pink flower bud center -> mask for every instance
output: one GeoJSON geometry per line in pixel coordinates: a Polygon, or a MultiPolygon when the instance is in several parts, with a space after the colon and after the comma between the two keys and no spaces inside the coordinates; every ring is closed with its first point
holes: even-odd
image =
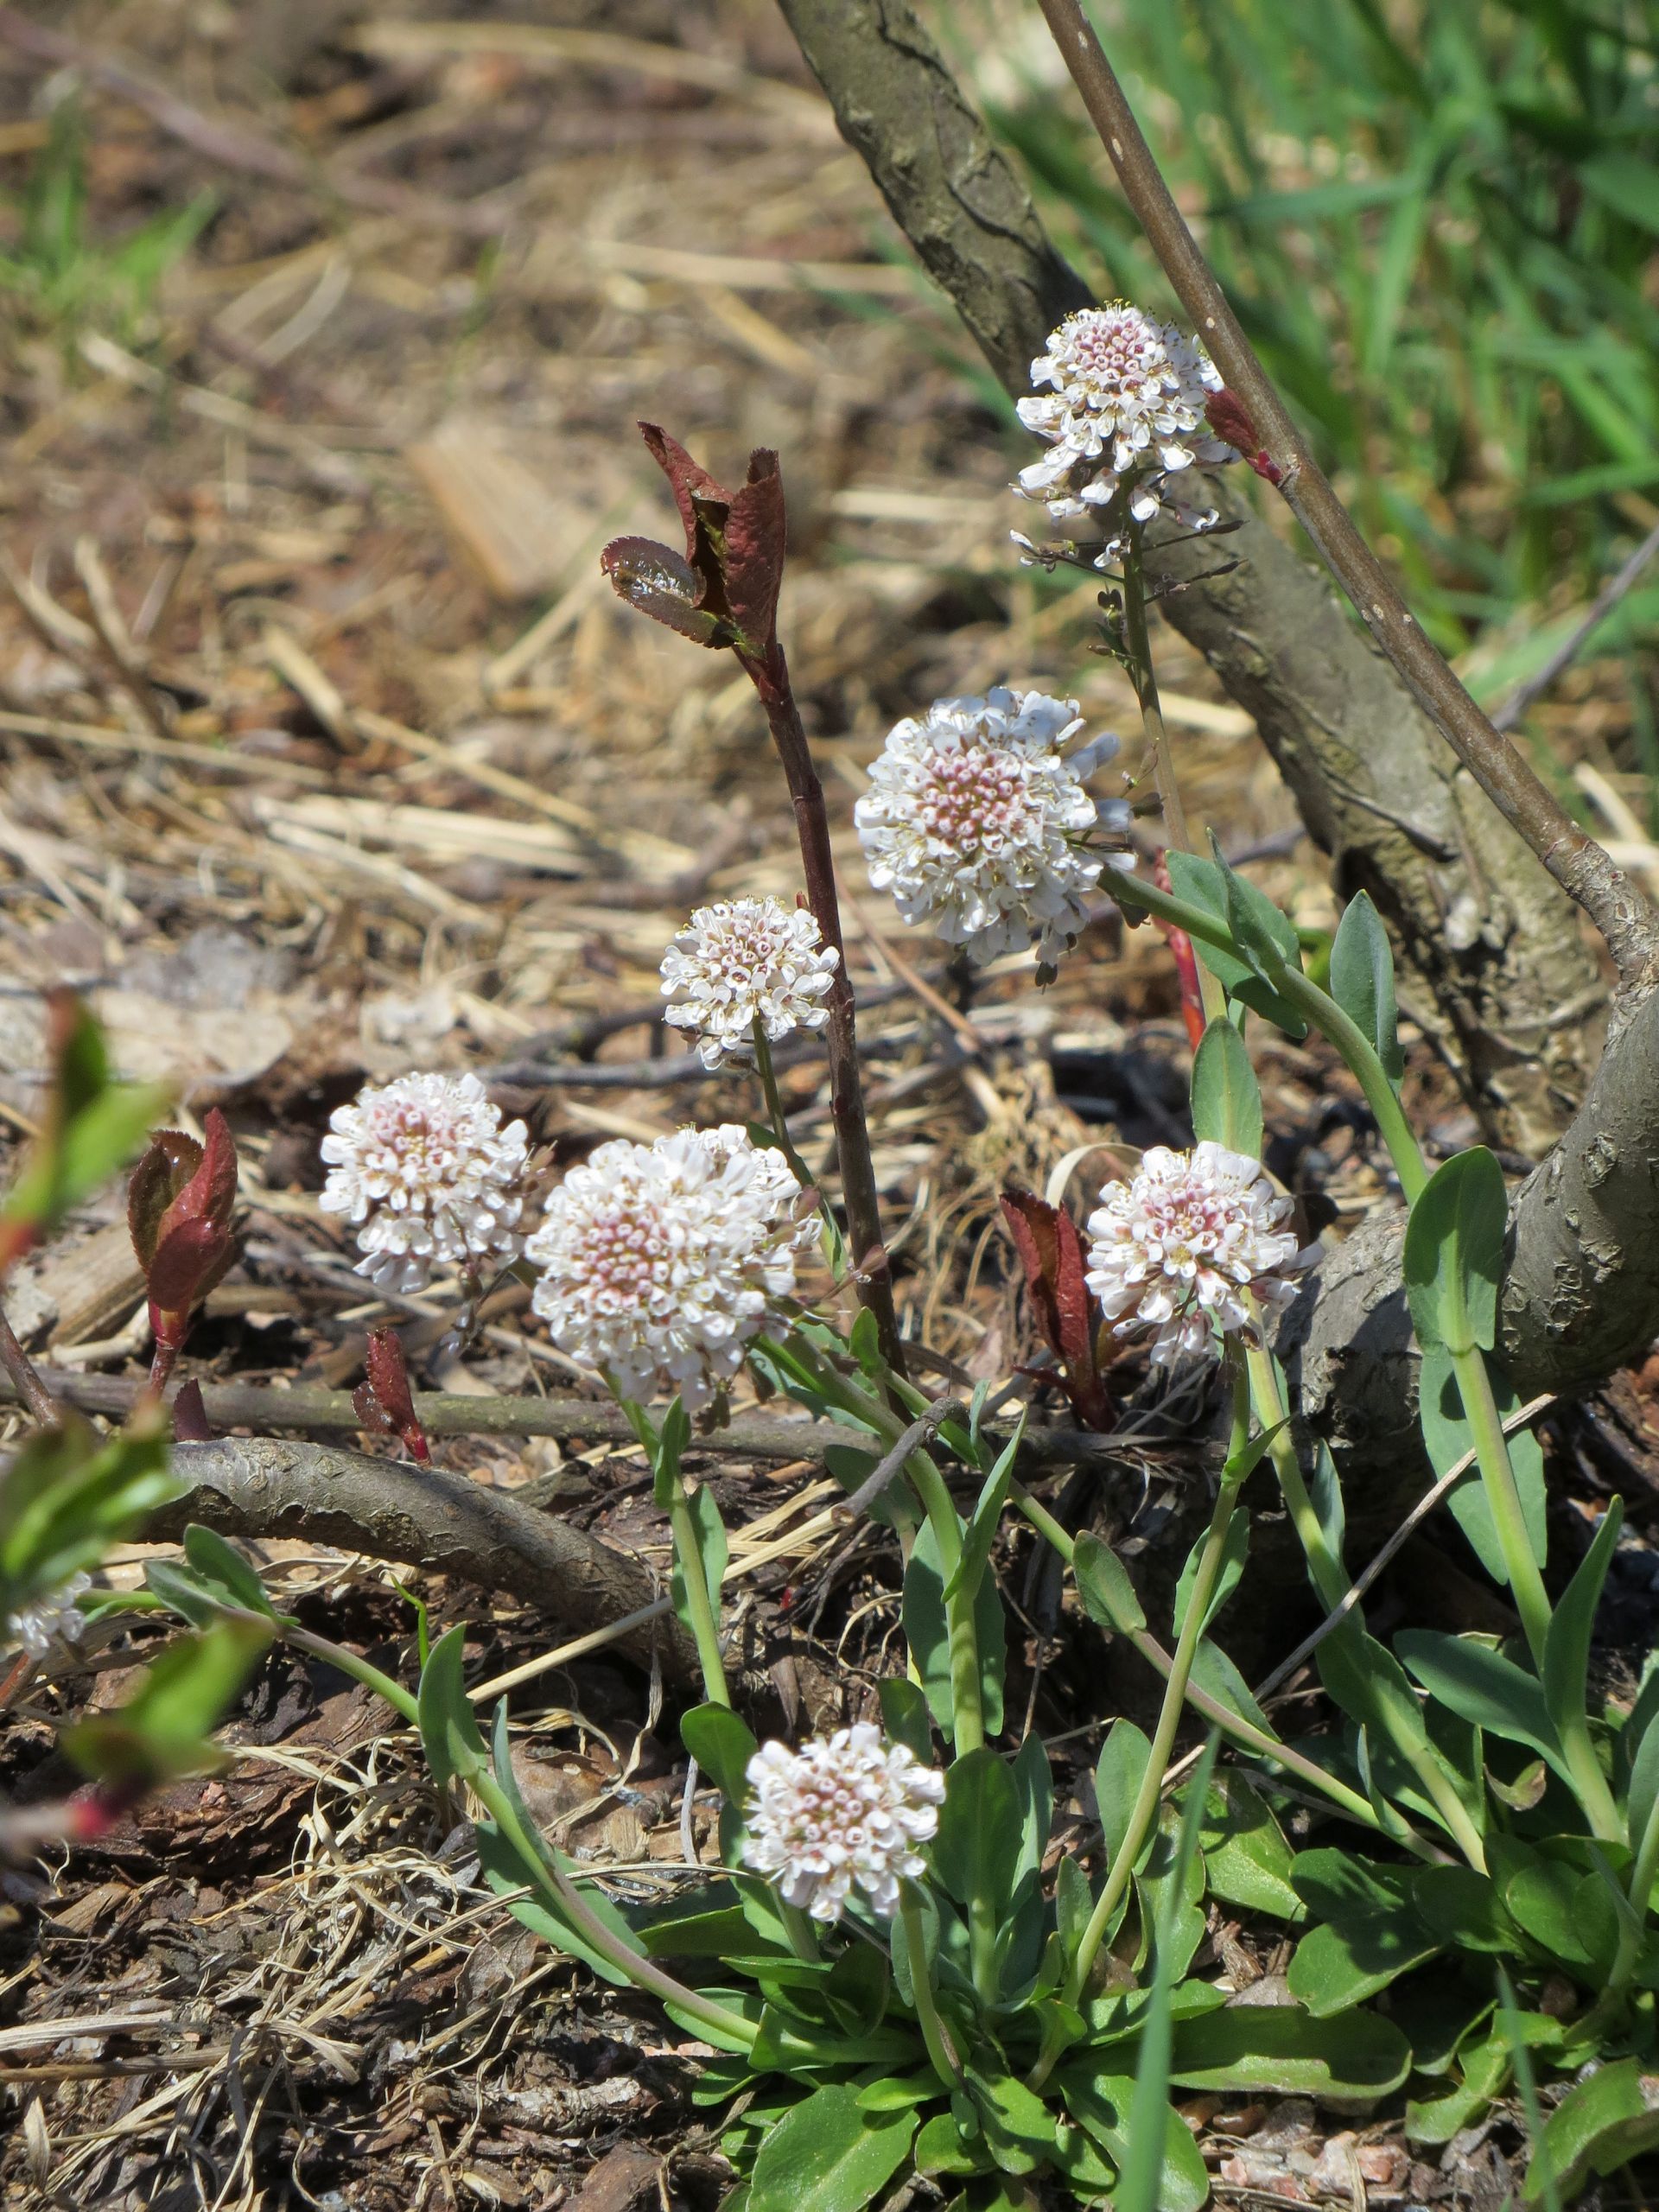
{"type": "Polygon", "coordinates": [[[926,755],[923,769],[928,783],[919,805],[920,822],[928,835],[960,851],[968,851],[1016,836],[1030,815],[1027,773],[1023,765],[1007,753],[989,750],[933,750],[926,755]]]}

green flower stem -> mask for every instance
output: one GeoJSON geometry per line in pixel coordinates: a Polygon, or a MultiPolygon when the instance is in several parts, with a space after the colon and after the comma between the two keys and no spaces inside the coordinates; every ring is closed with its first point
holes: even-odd
{"type": "MultiPolygon", "coordinates": [[[[971,1592],[959,1592],[946,1601],[957,1755],[981,1748],[984,1742],[982,1691],[976,1628],[971,1592]]],[[[932,1458],[918,1450],[906,1461],[905,1471],[933,1532],[944,1582],[949,1585],[961,1560],[962,1523],[944,1480],[932,1458]]],[[[888,1407],[832,1368],[828,1361],[814,1356],[811,1362],[825,1395],[876,1430],[889,1447],[899,1441],[908,1427],[888,1407]]],[[[797,1337],[795,1343],[804,1356],[813,1355],[813,1348],[797,1337]]]]}
{"type": "Polygon", "coordinates": [[[481,1801],[524,1864],[536,1885],[552,1891],[562,1910],[591,1947],[635,1986],[658,1997],[720,2036],[733,2038],[752,2050],[758,2031],[751,2022],[684,1986],[649,1960],[623,1946],[589,1907],[576,1885],[550,1859],[537,1838],[525,1827],[511,1799],[487,1769],[480,1767],[466,1774],[467,1785],[481,1801]]]}
{"type": "Polygon", "coordinates": [[[905,1932],[912,1990],[912,2001],[930,2060],[942,2084],[950,2091],[962,2088],[963,2073],[939,2015],[929,1970],[921,1911],[914,1883],[906,1879],[900,1884],[899,1916],[905,1932]]]}
{"type": "Polygon", "coordinates": [[[1334,1045],[1361,1087],[1387,1148],[1408,1205],[1414,1205],[1429,1180],[1429,1170],[1396,1092],[1370,1040],[1329,994],[1287,963],[1273,977],[1273,986],[1334,1045]]]}
{"type": "MultiPolygon", "coordinates": [[[[1129,672],[1136,692],[1169,844],[1191,853],[1193,849],[1160,700],[1147,620],[1143,561],[1143,526],[1126,516],[1128,555],[1122,564],[1124,641],[1130,658],[1129,672]]],[[[1205,1020],[1225,1017],[1225,998],[1220,984],[1203,963],[1198,963],[1198,979],[1205,1020]]]]}
{"type": "MultiPolygon", "coordinates": [[[[1077,2010],[1100,1950],[1157,1821],[1166,1777],[1204,1624],[1224,1561],[1226,1537],[1241,1482],[1223,1478],[1188,1599],[1186,1612],[1166,1682],[1165,1693],[1149,1754],[1122,1840],[1071,1963],[1059,1996],[1063,2008],[1077,2010]]],[[[1041,2092],[1066,2045],[1065,2030],[1052,2021],[1026,2085],[1034,2093],[1041,2092]]]]}
{"type": "Polygon", "coordinates": [[[1305,1553],[1315,1591],[1327,1612],[1339,1605],[1350,1587],[1348,1574],[1327,1539],[1306,1484],[1290,1429],[1286,1426],[1287,1411],[1271,1354],[1261,1344],[1247,1350],[1249,1382],[1259,1424],[1264,1428],[1278,1428],[1268,1449],[1285,1503],[1305,1553]]]}
{"type": "MultiPolygon", "coordinates": [[[[1478,1452],[1482,1481],[1503,1558],[1505,1569],[1535,1668],[1541,1677],[1552,1611],[1528,1529],[1485,1357],[1478,1348],[1452,1354],[1459,1389],[1478,1452]]],[[[1563,1749],[1582,1809],[1603,1841],[1623,1841],[1624,1831],[1582,1712],[1575,1709],[1560,1728],[1563,1749]]]]}
{"type": "Polygon", "coordinates": [[[1452,1351],[1452,1360],[1460,1396],[1478,1455],[1482,1480],[1504,1560],[1505,1568],[1535,1665],[1541,1672],[1552,1611],[1529,1536],[1485,1359],[1478,1348],[1452,1351]]]}
{"type": "MultiPolygon", "coordinates": [[[[652,1962],[624,1948],[587,1904],[575,1885],[549,1858],[539,1840],[526,1829],[513,1802],[485,1767],[480,1766],[467,1774],[467,1783],[486,1807],[537,1885],[552,1889],[563,1911],[593,1947],[636,1986],[676,2005],[706,2026],[752,2047],[756,2031],[748,2021],[691,1991],[652,1962]]],[[[418,1701],[410,1692],[349,1649],[296,1626],[283,1628],[284,1639],[354,1678],[387,1701],[410,1725],[418,1725],[418,1701]]]]}
{"type": "MultiPolygon", "coordinates": [[[[334,1667],[381,1697],[410,1726],[418,1726],[418,1701],[414,1694],[354,1652],[296,1625],[285,1625],[281,1631],[283,1640],[334,1667]]],[[[230,1616],[226,1616],[252,1620],[262,1617],[252,1614],[230,1616]]]]}
{"type": "Polygon", "coordinates": [[[687,1615],[698,1654],[706,1700],[711,1704],[729,1707],[731,1703],[720,1645],[718,1625],[690,1498],[681,1475],[676,1471],[671,1481],[669,1508],[671,1535],[685,1597],[687,1615]]]}
{"type": "MultiPolygon", "coordinates": [[[[957,1758],[982,1748],[985,1738],[980,1658],[972,1592],[960,1588],[945,1600],[950,1654],[955,1751],[957,1758]]],[[[949,1587],[962,1559],[962,1523],[943,1477],[930,1454],[917,1451],[906,1463],[906,1471],[932,1530],[945,1585],[949,1587]]]]}
{"type": "MultiPolygon", "coordinates": [[[[1420,1149],[1396,1094],[1370,1042],[1332,997],[1287,963],[1272,976],[1273,986],[1334,1044],[1359,1082],[1388,1148],[1408,1203],[1415,1198],[1429,1179],[1420,1149]]],[[[1107,863],[1101,870],[1099,885],[1123,906],[1154,914],[1181,929],[1198,942],[1224,951],[1237,951],[1230,932],[1222,918],[1107,863]]]]}
{"type": "MultiPolygon", "coordinates": [[[[1150,1753],[1123,1839],[1071,1961],[1062,1994],[1063,2003],[1073,2008],[1078,2005],[1102,1945],[1156,1822],[1164,1783],[1205,1623],[1224,1563],[1226,1539],[1241,1484],[1240,1478],[1222,1479],[1171,1665],[1150,1753]]],[[[1030,2086],[1041,2087],[1034,2076],[1030,2086]]]]}
{"type": "MultiPolygon", "coordinates": [[[[751,1025],[756,1066],[772,1126],[784,1156],[801,1188],[817,1192],[817,1182],[797,1151],[790,1136],[768,1039],[761,1019],[757,1015],[751,1025]]],[[[824,1203],[819,1192],[820,1205],[824,1203]]]]}
{"type": "Polygon", "coordinates": [[[1631,1980],[1642,1950],[1655,1882],[1659,1877],[1659,1801],[1657,1797],[1649,1812],[1637,1853],[1627,1893],[1631,1913],[1623,1917],[1616,1954],[1606,1991],[1608,1999],[1619,1996],[1631,1980]]]}
{"type": "MultiPolygon", "coordinates": [[[[1374,1831],[1387,1834],[1428,1863],[1446,1863],[1446,1854],[1402,1822],[1398,1829],[1386,1826],[1369,1801],[1310,1760],[1190,1681],[1185,1700],[1198,1715],[1218,1728],[1242,1750],[1263,1761],[1277,1764],[1326,1798],[1337,1811],[1374,1831]]],[[[1017,1479],[1010,1487],[1010,1502],[1070,1566],[1075,1548],[1074,1539],[1017,1479]]],[[[1149,1631],[1142,1630],[1128,1637],[1136,1652],[1163,1678],[1167,1679],[1173,1668],[1170,1655],[1149,1631]]]]}
{"type": "MultiPolygon", "coordinates": [[[[1281,1429],[1270,1450],[1291,1516],[1307,1556],[1315,1588],[1327,1611],[1336,1610],[1351,1586],[1344,1569],[1329,1546],[1308,1494],[1287,1429],[1281,1429]]],[[[1484,1866],[1484,1845],[1459,1796],[1432,1752],[1427,1755],[1390,1735],[1392,1748],[1411,1768],[1465,1856],[1478,1869],[1484,1866]]],[[[1248,1354],[1250,1384],[1258,1421],[1264,1427],[1286,1419],[1286,1407],[1270,1354],[1257,1348],[1248,1354]]]]}

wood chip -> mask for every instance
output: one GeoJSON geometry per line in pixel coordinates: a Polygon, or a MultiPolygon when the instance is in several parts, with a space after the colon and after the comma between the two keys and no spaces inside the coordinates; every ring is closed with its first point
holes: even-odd
{"type": "Polygon", "coordinates": [[[556,585],[568,556],[569,540],[560,507],[520,459],[504,451],[496,435],[474,419],[452,416],[429,437],[406,448],[405,458],[431,497],[450,535],[478,567],[493,595],[507,602],[520,601],[543,594],[556,585]]]}

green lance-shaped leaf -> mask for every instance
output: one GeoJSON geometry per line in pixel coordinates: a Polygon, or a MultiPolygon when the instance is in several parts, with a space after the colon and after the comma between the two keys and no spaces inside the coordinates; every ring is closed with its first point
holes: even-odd
{"type": "MultiPolygon", "coordinates": [[[[1423,1351],[1419,1377],[1419,1423],[1431,1462],[1442,1476],[1473,1449],[1473,1432],[1465,1414],[1452,1361],[1443,1347],[1423,1351]]],[[[1472,1465],[1448,1495],[1447,1506],[1489,1574],[1499,1584],[1507,1583],[1507,1568],[1487,1492],[1477,1466],[1472,1465]]],[[[1546,1480],[1541,1447],[1531,1428],[1519,1428],[1508,1435],[1507,1446],[1529,1541],[1541,1567],[1547,1559],[1546,1480]]],[[[1506,1420],[1519,1408],[1520,1398],[1508,1378],[1494,1368],[1490,1376],[1500,1418],[1506,1420]]]]}
{"type": "MultiPolygon", "coordinates": [[[[1199,1635],[1205,1635],[1238,1585],[1246,1564],[1250,1533],[1250,1516],[1243,1507],[1233,1510],[1224,1541],[1222,1563],[1204,1620],[1199,1624],[1199,1635]]],[[[1188,1606],[1208,1538],[1207,1533],[1196,1541],[1178,1580],[1172,1627],[1178,1638],[1184,1630],[1188,1606]]]]}
{"type": "MultiPolygon", "coordinates": [[[[1236,951],[1224,951],[1194,938],[1195,952],[1231,998],[1272,1021],[1294,1039],[1306,1035],[1307,1021],[1263,978],[1261,947],[1269,945],[1276,957],[1287,952],[1268,916],[1288,933],[1288,964],[1300,965],[1294,929],[1258,890],[1236,876],[1233,906],[1251,911],[1250,935],[1254,955],[1240,944],[1236,951]]],[[[1231,931],[1235,916],[1229,898],[1229,869],[1198,856],[1171,849],[1166,856],[1173,890],[1184,901],[1204,909],[1231,931]]]]}
{"type": "Polygon", "coordinates": [[[920,1688],[904,1675],[883,1679],[877,1687],[884,1731],[892,1741],[906,1745],[921,1763],[931,1765],[934,1758],[926,1697],[920,1688]]]}
{"type": "Polygon", "coordinates": [[[1179,2087],[1227,2092],[1242,2090],[1341,2098],[1384,2096],[1401,2086],[1409,2069],[1410,2053],[1404,2038],[1389,2021],[1363,2011],[1318,2020],[1298,2006],[1225,2007],[1176,2025],[1171,2079],[1179,2087]]]}
{"type": "Polygon", "coordinates": [[[1131,1814],[1153,1751],[1149,1738],[1134,1723],[1121,1716],[1110,1725],[1096,1770],[1095,1783],[1097,1811],[1103,1832],[1103,1856],[1108,1865],[1115,1862],[1127,1838],[1131,1814]]]}
{"type": "MultiPolygon", "coordinates": [[[[688,1515],[694,1542],[714,1612],[718,1620],[721,1592],[728,1558],[728,1545],[726,1530],[710,1484],[702,1483],[687,1495],[688,1515]]],[[[683,1563],[677,1559],[671,1578],[671,1597],[677,1617],[690,1631],[696,1632],[685,1584],[683,1563]]]]}
{"type": "Polygon", "coordinates": [[[1224,903],[1224,911],[1236,946],[1257,976],[1269,985],[1281,969],[1300,971],[1300,947],[1294,925],[1258,887],[1226,862],[1212,830],[1211,836],[1212,862],[1217,872],[1224,903]]]}
{"type": "Polygon", "coordinates": [[[48,1055],[54,1077],[39,1135],[0,1211],[0,1267],[34,1241],[48,1236],[71,1209],[125,1164],[165,1107],[169,1094],[162,1086],[121,1084],[111,1080],[101,1031],[87,1011],[66,990],[49,995],[48,1055]]]}
{"type": "Polygon", "coordinates": [[[741,1806],[747,1794],[747,1768],[758,1750],[757,1739],[746,1723],[730,1708],[706,1702],[687,1712],[681,1719],[680,1730],[683,1743],[701,1770],[712,1777],[729,1803],[741,1806]]]}
{"type": "Polygon", "coordinates": [[[1572,1779],[1542,1688],[1533,1675],[1486,1645],[1470,1638],[1428,1631],[1403,1631],[1395,1638],[1395,1649],[1407,1669],[1439,1702],[1466,1722],[1535,1751],[1570,1783],[1572,1779]]]}
{"type": "Polygon", "coordinates": [[[1231,1020],[1211,1020],[1195,1054],[1192,1081],[1192,1107],[1194,1132],[1199,1140],[1211,1141],[1252,1158],[1261,1157],[1263,1135],[1263,1113],[1259,1086],[1242,1037],[1231,1020]]]}
{"type": "Polygon", "coordinates": [[[1586,1713],[1590,1646],[1597,1609],[1623,1524],[1622,1501],[1615,1497],[1605,1513],[1599,1531],[1555,1607],[1546,1637],[1541,1674],[1545,1701],[1556,1731],[1565,1741],[1581,1726],[1586,1713]]]}
{"type": "Polygon", "coordinates": [[[1409,1870],[1375,1864],[1329,1847],[1300,1854],[1293,1878],[1313,1923],[1299,1944],[1287,1975],[1291,1993],[1318,2018],[1344,2014],[1444,1948],[1446,1939],[1421,1916],[1412,1904],[1409,1870]]]}
{"type": "Polygon", "coordinates": [[[1020,1846],[1014,1881],[1039,1871],[1052,1826],[1054,1798],[1049,1755],[1040,1735],[1034,1731],[1025,1740],[1012,1764],[1011,1770],[1020,1815],[1020,1846]]]}
{"type": "Polygon", "coordinates": [[[95,1567],[111,1545],[137,1533],[149,1515],[177,1496],[181,1487],[170,1472],[165,1423],[158,1413],[138,1416],[123,1434],[104,1440],[77,1415],[67,1415],[59,1427],[30,1436],[14,1457],[0,1490],[0,1618],[55,1592],[75,1573],[95,1567]]]}
{"type": "Polygon", "coordinates": [[[1441,1345],[1453,1357],[1478,1349],[1491,1350],[1496,1340],[1497,1310],[1507,1221],[1507,1199],[1501,1167],[1490,1150],[1476,1147],[1444,1162],[1412,1206],[1404,1243],[1403,1275],[1412,1317],[1420,1342],[1426,1350],[1441,1345]]]}
{"type": "MultiPolygon", "coordinates": [[[[902,1616],[905,1632],[935,1724],[953,1742],[955,1724],[944,1580],[937,1543],[931,1526],[925,1523],[918,1532],[903,1582],[902,1616]]],[[[1004,1677],[1006,1668],[1006,1623],[994,1578],[982,1577],[974,1601],[974,1620],[980,1661],[983,1726],[988,1735],[995,1735],[1002,1726],[1004,1677]]]]}
{"type": "Polygon", "coordinates": [[[1328,983],[1332,996],[1374,1046],[1386,1074],[1397,1085],[1404,1071],[1404,1057],[1399,1042],[1392,953],[1385,929],[1368,893],[1361,890],[1346,906],[1332,947],[1328,983]]]}
{"type": "Polygon", "coordinates": [[[747,2212],[860,2212],[882,2192],[908,2156],[918,2123],[913,2109],[868,2113],[861,2107],[857,2088],[848,2083],[820,2088],[789,2110],[762,2141],[749,2187],[747,2212]]]}
{"type": "MultiPolygon", "coordinates": [[[[631,1979],[618,1958],[630,1953],[643,1958],[654,1949],[672,1949],[672,1943],[652,1946],[601,1891],[588,1886],[581,1890],[582,1900],[610,1939],[614,1949],[607,1952],[573,1920],[549,1872],[550,1867],[575,1882],[575,1869],[540,1832],[521,1792],[512,1761],[506,1702],[503,1698],[496,1706],[490,1771],[523,1831],[524,1849],[493,1820],[480,1820],[474,1833],[482,1871],[492,1889],[508,1898],[512,1915],[556,1949],[579,1959],[612,1985],[627,1986],[631,1979]],[[534,1894],[521,1895],[527,1883],[534,1894]]],[[[743,1939],[728,1923],[721,1931],[727,1941],[721,1956],[743,1939]]],[[[741,1930],[744,1924],[741,1914],[732,1915],[741,1930]]],[[[694,1954],[700,1947],[692,1940],[686,1948],[694,1954]]]]}
{"type": "Polygon", "coordinates": [[[1075,1578],[1086,1610],[1096,1621],[1118,1633],[1133,1636],[1144,1630],[1147,1622],[1126,1569],[1110,1548],[1093,1534],[1086,1532],[1077,1538],[1072,1563],[1075,1578]]]}
{"type": "Polygon", "coordinates": [[[433,1648],[421,1676],[418,1691],[418,1723],[428,1764],[441,1788],[469,1778],[487,1766],[486,1749],[464,1685],[465,1628],[459,1624],[448,1630],[433,1648]]]}
{"type": "MultiPolygon", "coordinates": [[[[1659,1716],[1649,1718],[1631,1759],[1626,1806],[1627,1831],[1631,1853],[1639,1851],[1649,1822],[1659,1801],[1659,1716]]],[[[1636,1726],[1635,1715],[1626,1726],[1636,1726]]]]}
{"type": "Polygon", "coordinates": [[[1026,1415],[1022,1412],[1014,1433],[987,1478],[964,1530],[960,1561],[946,1586],[945,1595],[949,1600],[964,1588],[976,1597],[990,1555],[1012,1480],[1016,1457],[1024,1434],[1026,1415]]]}
{"type": "Polygon", "coordinates": [[[1005,1910],[1017,1880],[1022,1837],[1021,1808],[1013,1774],[1006,1762],[996,1753],[982,1748],[957,1759],[947,1772],[944,1800],[931,1852],[935,1877],[946,1893],[965,1906],[976,1899],[992,1900],[999,1911],[1005,1910]]]}
{"type": "MultiPolygon", "coordinates": [[[[1202,1878],[1198,1838],[1219,1743],[1219,1735],[1212,1729],[1199,1762],[1194,1783],[1180,1817],[1167,1882],[1141,1886],[1142,1920],[1152,1922],[1154,1971],[1130,2103],[1128,2135],[1115,2201],[1121,2212],[1157,2212],[1167,2123],[1174,2025],[1173,2002],[1175,1986],[1192,1955],[1180,1930],[1190,1878],[1201,1895],[1202,1878]]],[[[1202,1934],[1205,1916],[1198,1911],[1193,1942],[1202,1934]]]]}
{"type": "Polygon", "coordinates": [[[1306,1910],[1293,1884],[1294,1853],[1267,1801],[1241,1773],[1226,1771],[1212,1785],[1205,1808],[1205,1822],[1199,1836],[1208,1891],[1221,1901],[1291,1921],[1300,1921],[1306,1910]]]}
{"type": "Polygon", "coordinates": [[[223,1593],[226,1603],[277,1621],[287,1618],[277,1613],[256,1569],[220,1535],[200,1523],[189,1523],[183,1533],[182,1548],[188,1565],[205,1586],[223,1593]]]}

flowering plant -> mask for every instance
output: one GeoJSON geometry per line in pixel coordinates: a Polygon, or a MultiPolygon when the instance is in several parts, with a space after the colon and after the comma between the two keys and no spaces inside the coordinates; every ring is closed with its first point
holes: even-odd
{"type": "MultiPolygon", "coordinates": [[[[462,1628],[425,1647],[414,1689],[277,1614],[248,1563],[206,1529],[187,1532],[184,1565],[151,1567],[149,1598],[209,1631],[298,1636],[416,1726],[435,1779],[470,1803],[483,1872],[521,1921],[610,1982],[646,1993],[709,2055],[699,2084],[747,2212],[854,2212],[920,2177],[984,2212],[1021,2193],[1196,2212],[1209,2180],[1170,2090],[1298,2092],[1372,2102],[1430,2062],[1368,1999],[1393,1980],[1497,1955],[1520,1985],[1472,2005],[1413,2125],[1429,2141],[1467,2124],[1531,2053],[1566,2071],[1613,2050],[1634,2067],[1653,2050],[1659,1969],[1659,1675],[1621,1721],[1587,1700],[1589,1627],[1619,1525],[1615,1506],[1557,1606],[1541,1581],[1541,1463],[1492,1359],[1504,1211],[1502,1171],[1478,1148],[1428,1172],[1404,1111],[1390,950],[1365,895],[1349,903],[1319,985],[1288,918],[1221,857],[1188,849],[1147,642],[1139,534],[1169,477],[1208,453],[1197,432],[1205,364],[1192,343],[1116,308],[1056,335],[1046,374],[1058,396],[1030,417],[1055,446],[1039,489],[1084,461],[1118,528],[1111,639],[1134,674],[1171,840],[1160,872],[1125,866],[1128,810],[1084,788],[1116,741],[1064,751],[1081,726],[1072,703],[1025,689],[939,701],[894,729],[855,817],[874,885],[974,962],[1031,950],[1046,967],[1106,893],[1129,922],[1154,917],[1193,961],[1192,1147],[1154,1149],[1102,1191],[1084,1232],[1053,1204],[1009,1192],[1005,1211],[1062,1383],[1080,1421],[1110,1427],[1103,1364],[1127,1341],[1221,1386],[1209,1516],[1179,1579],[1166,1644],[1110,1546],[1066,1526],[1040,1493],[1041,1440],[990,1394],[931,1399],[908,1371],[880,1233],[824,811],[776,632],[784,496],[774,455],[758,454],[731,495],[661,432],[647,432],[685,519],[687,554],[630,539],[605,556],[622,596],[700,645],[734,652],[768,715],[800,823],[806,907],[747,899],[699,911],[664,956],[664,980],[709,1069],[753,1070],[766,1118],[600,1146],[523,1229],[525,1140],[465,1077],[410,1076],[335,1116],[324,1204],[357,1228],[366,1271],[405,1288],[439,1265],[519,1264],[555,1342],[615,1398],[646,1457],[675,1553],[671,1597],[702,1694],[680,1718],[690,1800],[704,1776],[721,1795],[717,1867],[688,1855],[685,1888],[667,1910],[620,1900],[540,1831],[514,1777],[505,1696],[486,1735],[466,1684],[462,1628]],[[1264,1110],[1245,1037],[1251,1020],[1326,1037],[1357,1077],[1408,1204],[1404,1275],[1423,1361],[1422,1427],[1464,1529],[1517,1607],[1525,1653],[1420,1631],[1377,1643],[1344,1562],[1343,1499],[1327,1453],[1304,1465],[1269,1328],[1318,1256],[1262,1162],[1264,1110]],[[713,1425],[743,1376],[836,1427],[825,1465],[897,1548],[905,1664],[834,1727],[764,1745],[721,1603],[729,1549],[719,1498],[686,1472],[694,1418],[713,1425]],[[1005,1701],[1009,1626],[995,1558],[1016,1523],[1059,1555],[1084,1613],[1161,1678],[1153,1730],[1113,1720],[1095,1770],[1090,1827],[1059,1833],[1048,1750],[1005,1701]],[[1342,1727],[1309,1744],[1284,1739],[1216,1637],[1247,1572],[1255,1508],[1276,1491],[1326,1617],[1307,1646],[1342,1727]],[[1236,2006],[1204,1959],[1208,1901],[1305,1922],[1281,2005],[1236,2006]],[[844,1224],[792,1144],[771,1051],[798,1030],[822,1033],[832,1077],[844,1224]],[[1364,1838],[1293,1851],[1285,1817],[1364,1838]],[[1573,1980],[1585,2001],[1550,2009],[1549,1976],[1573,1980]],[[1189,1720],[1204,1736],[1194,1770],[1175,1755],[1189,1720]]],[[[369,1401],[412,1451],[422,1431],[401,1363],[382,1344],[370,1358],[369,1401]]],[[[1602,2133],[1628,2140],[1627,2076],[1616,2075],[1602,2133]]]]}

